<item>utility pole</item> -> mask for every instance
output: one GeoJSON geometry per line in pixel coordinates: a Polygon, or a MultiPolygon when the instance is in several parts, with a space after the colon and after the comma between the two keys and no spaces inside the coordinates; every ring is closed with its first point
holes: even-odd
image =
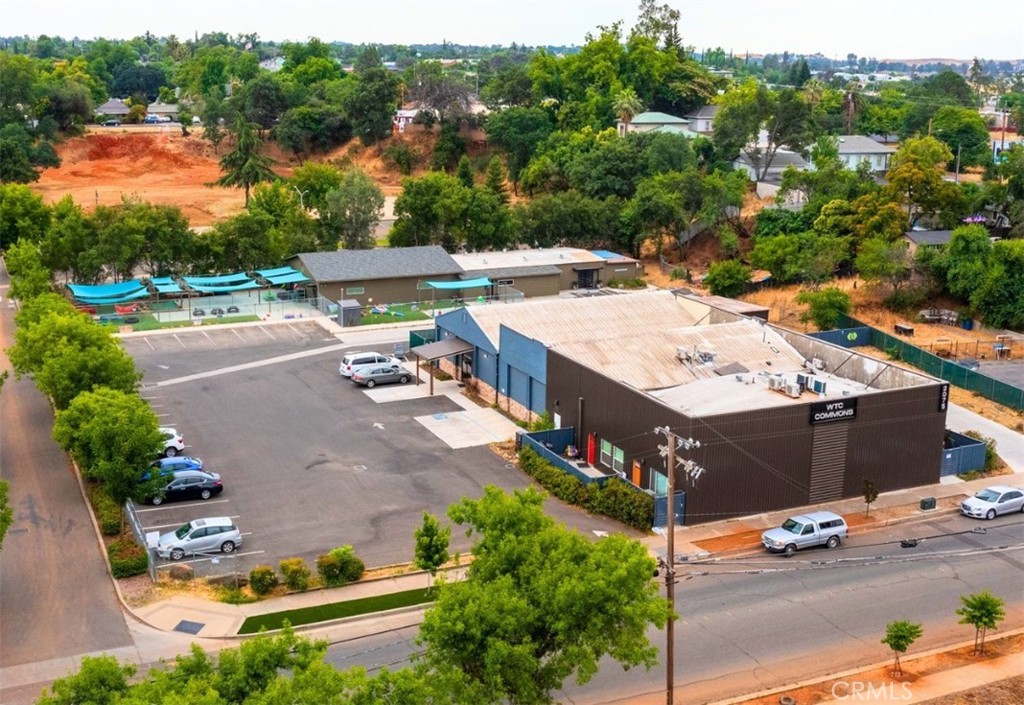
{"type": "Polygon", "coordinates": [[[655,428],[655,433],[663,433],[666,437],[666,444],[658,447],[661,455],[666,458],[667,492],[666,517],[667,521],[667,555],[661,566],[665,572],[666,589],[670,612],[666,627],[666,705],[674,705],[674,626],[675,604],[675,558],[674,549],[675,507],[674,503],[675,487],[674,479],[677,463],[686,475],[695,481],[705,470],[688,459],[677,459],[676,454],[677,447],[687,450],[700,448],[700,442],[691,438],[683,439],[677,436],[669,426],[655,428]]]}
{"type": "Polygon", "coordinates": [[[958,143],[956,162],[955,183],[959,184],[960,167],[961,155],[961,150],[962,144],[958,143]]]}

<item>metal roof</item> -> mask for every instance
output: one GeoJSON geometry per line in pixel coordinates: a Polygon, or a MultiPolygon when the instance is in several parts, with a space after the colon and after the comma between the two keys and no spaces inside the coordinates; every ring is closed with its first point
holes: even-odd
{"type": "MultiPolygon", "coordinates": [[[[780,149],[775,154],[772,159],[770,169],[780,169],[785,167],[791,165],[799,169],[806,169],[808,165],[806,161],[800,154],[780,149]]],[[[755,166],[759,168],[765,157],[763,153],[758,156],[756,160],[752,158],[747,152],[741,152],[739,156],[734,160],[750,166],[755,166]]]]}
{"type": "Polygon", "coordinates": [[[905,233],[906,237],[917,245],[932,246],[939,246],[948,244],[951,240],[952,230],[928,230],[926,231],[909,231],[905,233]]]}
{"type": "Polygon", "coordinates": [[[688,124],[689,120],[660,112],[644,112],[634,116],[630,121],[631,124],[636,125],[656,124],[669,125],[669,124],[682,125],[688,124]]]}
{"type": "Polygon", "coordinates": [[[326,252],[301,253],[296,256],[311,278],[318,283],[354,281],[461,274],[464,269],[440,246],[422,246],[420,247],[378,248],[366,250],[349,250],[326,252]]]}
{"type": "Polygon", "coordinates": [[[558,267],[551,265],[528,265],[519,267],[504,267],[489,269],[475,269],[460,275],[460,278],[467,278],[486,277],[492,280],[505,278],[561,275],[562,271],[558,267]]]}
{"type": "Polygon", "coordinates": [[[718,111],[719,107],[720,106],[712,104],[710,105],[705,105],[697,110],[686,115],[687,118],[714,118],[718,111]]]}
{"type": "Polygon", "coordinates": [[[520,267],[530,265],[563,265],[585,263],[603,263],[604,259],[590,251],[576,248],[561,247],[557,248],[529,249],[515,249],[504,251],[492,251],[453,255],[452,259],[467,272],[474,272],[499,268],[520,267]]]}
{"type": "Polygon", "coordinates": [[[475,321],[483,333],[497,350],[501,325],[550,346],[609,338],[619,338],[625,335],[642,337],[656,334],[665,329],[691,326],[707,313],[708,307],[674,295],[668,290],[650,290],[624,294],[574,299],[529,300],[516,304],[467,307],[466,311],[475,321]]]}
{"type": "Polygon", "coordinates": [[[474,349],[473,345],[457,337],[452,336],[439,341],[418,346],[410,349],[409,353],[424,360],[432,361],[462,353],[470,352],[474,349]]]}
{"type": "Polygon", "coordinates": [[[836,138],[838,142],[838,151],[840,155],[855,154],[892,154],[896,152],[896,149],[888,145],[882,144],[866,136],[858,135],[841,135],[836,138]]]}

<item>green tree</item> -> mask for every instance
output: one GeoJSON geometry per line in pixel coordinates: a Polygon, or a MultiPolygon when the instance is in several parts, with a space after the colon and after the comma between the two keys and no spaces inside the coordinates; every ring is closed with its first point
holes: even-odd
{"type": "Polygon", "coordinates": [[[347,94],[341,105],[353,125],[353,133],[366,145],[373,144],[390,136],[392,132],[394,115],[400,96],[400,79],[380,64],[376,51],[371,47],[365,50],[355,70],[356,85],[347,94]]]}
{"type": "Polygon", "coordinates": [[[879,493],[873,481],[866,478],[863,481],[863,485],[862,492],[866,507],[866,516],[869,516],[871,504],[877,500],[879,493]]]}
{"type": "Polygon", "coordinates": [[[439,135],[434,147],[431,160],[431,165],[434,170],[450,171],[465,153],[466,149],[465,141],[458,135],[458,126],[451,122],[442,123],[439,135]]]}
{"type": "Polygon", "coordinates": [[[103,268],[95,253],[96,235],[93,222],[73,200],[69,194],[51,207],[51,222],[39,246],[40,263],[55,274],[64,272],[66,280],[82,283],[98,281],[103,268]]]}
{"type": "Polygon", "coordinates": [[[900,659],[901,654],[905,653],[911,644],[917,640],[922,634],[922,629],[920,624],[900,620],[889,623],[886,628],[886,636],[880,641],[892,649],[894,656],[894,675],[900,678],[903,674],[900,659]]]}
{"type": "Polygon", "coordinates": [[[300,199],[300,205],[307,210],[321,210],[326,208],[326,197],[328,192],[339,188],[342,178],[342,172],[329,164],[309,162],[294,169],[292,176],[288,181],[300,199]]]}
{"type": "Polygon", "coordinates": [[[348,141],[352,135],[351,125],[341,110],[332,106],[300,106],[287,110],[273,129],[273,136],[280,146],[293,152],[300,163],[309,155],[318,152],[325,152],[348,141]]]}
{"type": "Polygon", "coordinates": [[[326,196],[326,208],[321,214],[321,225],[331,233],[331,240],[346,249],[369,249],[375,246],[374,232],[383,210],[384,198],[382,191],[364,171],[353,168],[343,172],[337,188],[328,192],[326,196]]]}
{"type": "MultiPolygon", "coordinates": [[[[37,387],[45,394],[52,398],[56,409],[65,409],[75,397],[84,392],[99,387],[130,393],[135,391],[142,376],[136,369],[133,359],[111,338],[108,344],[98,348],[82,348],[60,341],[34,376],[37,387]]],[[[94,325],[89,321],[85,321],[89,325],[94,325]]]]}
{"type": "Polygon", "coordinates": [[[40,242],[49,225],[50,212],[42,198],[26,186],[19,184],[0,184],[0,250],[5,250],[22,238],[32,242],[40,242]]]}
{"type": "Polygon", "coordinates": [[[437,518],[427,512],[424,512],[422,525],[414,531],[415,545],[415,556],[414,561],[417,568],[427,571],[431,578],[435,577],[439,568],[449,560],[449,547],[451,532],[451,526],[442,526],[437,518]]]}
{"type": "Polygon", "coordinates": [[[978,310],[986,324],[993,327],[1020,330],[1024,327],[1024,240],[998,240],[993,246],[988,269],[980,286],[971,296],[971,305],[978,310]]]}
{"type": "MultiPolygon", "coordinates": [[[[4,480],[0,480],[0,549],[2,551],[3,541],[9,528],[13,522],[13,512],[9,503],[9,483],[4,480]]],[[[2,380],[0,380],[0,387],[2,387],[2,380]]]]}
{"type": "Polygon", "coordinates": [[[629,125],[634,116],[641,112],[645,107],[636,92],[632,87],[626,87],[616,94],[613,108],[618,119],[627,126],[629,125]]]}
{"type": "Polygon", "coordinates": [[[32,241],[22,240],[9,246],[4,255],[4,261],[7,269],[11,276],[11,285],[8,291],[9,297],[26,301],[47,293],[51,291],[51,273],[41,263],[41,256],[38,248],[32,241]]]}
{"type": "Polygon", "coordinates": [[[943,106],[934,114],[932,131],[935,136],[948,147],[954,158],[946,165],[950,170],[955,169],[958,154],[961,168],[988,164],[991,160],[991,151],[989,134],[987,125],[976,109],[956,106],[943,106]]]}
{"type": "Polygon", "coordinates": [[[496,154],[489,160],[486,172],[485,187],[497,196],[502,203],[507,205],[509,201],[509,196],[505,185],[507,175],[503,164],[500,158],[496,154]]]}
{"type": "Polygon", "coordinates": [[[841,316],[849,314],[852,309],[852,301],[847,293],[835,287],[830,287],[813,291],[804,291],[799,293],[796,298],[797,303],[808,306],[808,310],[800,316],[803,323],[812,322],[820,330],[831,330],[835,328],[841,316]]]}
{"type": "Polygon", "coordinates": [[[454,177],[440,172],[432,172],[418,179],[404,179],[402,192],[396,199],[394,209],[396,220],[388,236],[389,244],[394,247],[401,247],[439,244],[454,252],[459,243],[459,230],[468,206],[472,193],[454,177]]]}
{"type": "Polygon", "coordinates": [[[136,670],[133,665],[120,663],[114,656],[105,655],[97,657],[84,656],[79,669],[74,675],[58,679],[52,685],[49,693],[44,692],[43,696],[37,701],[37,705],[76,705],[85,703],[102,705],[118,702],[129,692],[128,679],[134,675],[136,670]]]}
{"type": "Polygon", "coordinates": [[[976,654],[980,655],[984,654],[986,633],[990,629],[996,629],[998,625],[1005,617],[1004,601],[1000,598],[992,595],[987,589],[977,593],[961,596],[962,607],[957,609],[956,614],[961,617],[958,623],[971,625],[976,629],[974,649],[976,654]]]}
{"type": "Polygon", "coordinates": [[[225,174],[214,183],[218,185],[244,189],[246,207],[248,207],[250,188],[258,183],[278,178],[271,168],[271,160],[260,154],[260,143],[253,125],[240,114],[233,125],[235,147],[220,160],[220,167],[225,174]]]}
{"type": "Polygon", "coordinates": [[[737,260],[725,260],[711,264],[708,272],[703,281],[713,295],[728,297],[735,297],[744,291],[750,280],[751,269],[737,260]]]}
{"type": "Polygon", "coordinates": [[[944,168],[954,157],[947,146],[932,137],[918,137],[905,140],[893,156],[887,176],[888,183],[883,192],[893,200],[905,205],[907,209],[908,225],[912,225],[916,217],[930,215],[939,211],[950,199],[951,190],[954,186],[943,181],[944,168]]]}
{"type": "Polygon", "coordinates": [[[963,300],[969,300],[973,293],[980,289],[988,273],[990,257],[993,249],[987,229],[979,225],[967,225],[955,229],[951,234],[950,241],[940,256],[945,274],[946,286],[950,293],[963,300]]]}
{"type": "Polygon", "coordinates": [[[4,183],[28,183],[39,179],[39,174],[33,167],[24,145],[12,139],[6,138],[0,138],[0,180],[4,183]]]}
{"type": "Polygon", "coordinates": [[[70,452],[85,477],[99,481],[113,500],[119,504],[125,503],[128,499],[141,500],[153,494],[161,480],[156,476],[149,482],[139,482],[140,472],[157,456],[163,445],[157,418],[146,402],[137,395],[100,387],[80,394],[72,400],[68,408],[57,412],[52,435],[65,451],[70,452]]]}
{"type": "Polygon", "coordinates": [[[856,259],[856,266],[862,277],[868,281],[883,281],[888,283],[892,288],[894,292],[899,291],[900,287],[909,280],[912,271],[909,251],[903,243],[892,243],[880,238],[870,238],[862,244],[856,259]]]}
{"type": "Polygon", "coordinates": [[[521,173],[527,165],[538,147],[552,132],[553,126],[547,113],[539,108],[522,108],[513,107],[493,114],[487,120],[485,128],[490,141],[507,153],[509,176],[517,193],[521,173]]]}
{"type": "Polygon", "coordinates": [[[456,177],[462,184],[468,188],[473,188],[474,184],[474,177],[472,163],[465,154],[459,159],[456,170],[456,177]]]}
{"type": "Polygon", "coordinates": [[[543,496],[532,488],[509,495],[494,487],[486,487],[480,500],[464,499],[449,509],[449,517],[477,536],[466,581],[441,584],[437,602],[427,613],[420,631],[427,663],[439,674],[455,673],[474,690],[486,694],[487,702],[549,703],[551,692],[574,674],[578,683],[587,683],[596,673],[601,659],[608,655],[627,668],[640,665],[649,668],[655,664],[657,651],[646,634],[651,626],[662,627],[671,615],[652,578],[654,562],[639,543],[617,534],[594,543],[556,523],[542,512],[543,496]]]}
{"type": "MultiPolygon", "coordinates": [[[[264,130],[269,130],[287,109],[289,105],[280,78],[274,74],[268,72],[258,76],[244,85],[239,96],[235,98],[241,107],[241,113],[248,123],[258,126],[262,137],[264,130]]],[[[236,138],[240,137],[237,121],[234,131],[236,138]]]]}
{"type": "Polygon", "coordinates": [[[510,64],[500,68],[490,80],[483,87],[480,92],[481,99],[492,112],[507,108],[527,106],[533,101],[533,85],[526,67],[514,64],[510,64]]]}

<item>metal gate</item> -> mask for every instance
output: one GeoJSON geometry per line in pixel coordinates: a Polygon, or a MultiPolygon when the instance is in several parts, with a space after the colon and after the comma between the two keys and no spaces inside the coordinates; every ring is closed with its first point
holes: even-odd
{"type": "Polygon", "coordinates": [[[843,496],[847,448],[848,425],[844,423],[821,424],[814,428],[809,493],[809,503],[814,504],[839,499],[843,496]]]}

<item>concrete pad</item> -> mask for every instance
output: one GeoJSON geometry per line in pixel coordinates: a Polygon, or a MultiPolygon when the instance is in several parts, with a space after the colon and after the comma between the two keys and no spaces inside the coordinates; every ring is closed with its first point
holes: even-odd
{"type": "Polygon", "coordinates": [[[493,409],[477,408],[473,410],[435,414],[417,417],[415,419],[453,449],[484,445],[512,439],[518,427],[493,409]]]}
{"type": "Polygon", "coordinates": [[[141,619],[153,626],[168,631],[174,631],[185,620],[202,625],[195,634],[199,636],[220,636],[236,634],[245,619],[244,613],[238,606],[198,599],[185,596],[180,596],[167,600],[158,602],[135,610],[135,614],[141,619]]]}

